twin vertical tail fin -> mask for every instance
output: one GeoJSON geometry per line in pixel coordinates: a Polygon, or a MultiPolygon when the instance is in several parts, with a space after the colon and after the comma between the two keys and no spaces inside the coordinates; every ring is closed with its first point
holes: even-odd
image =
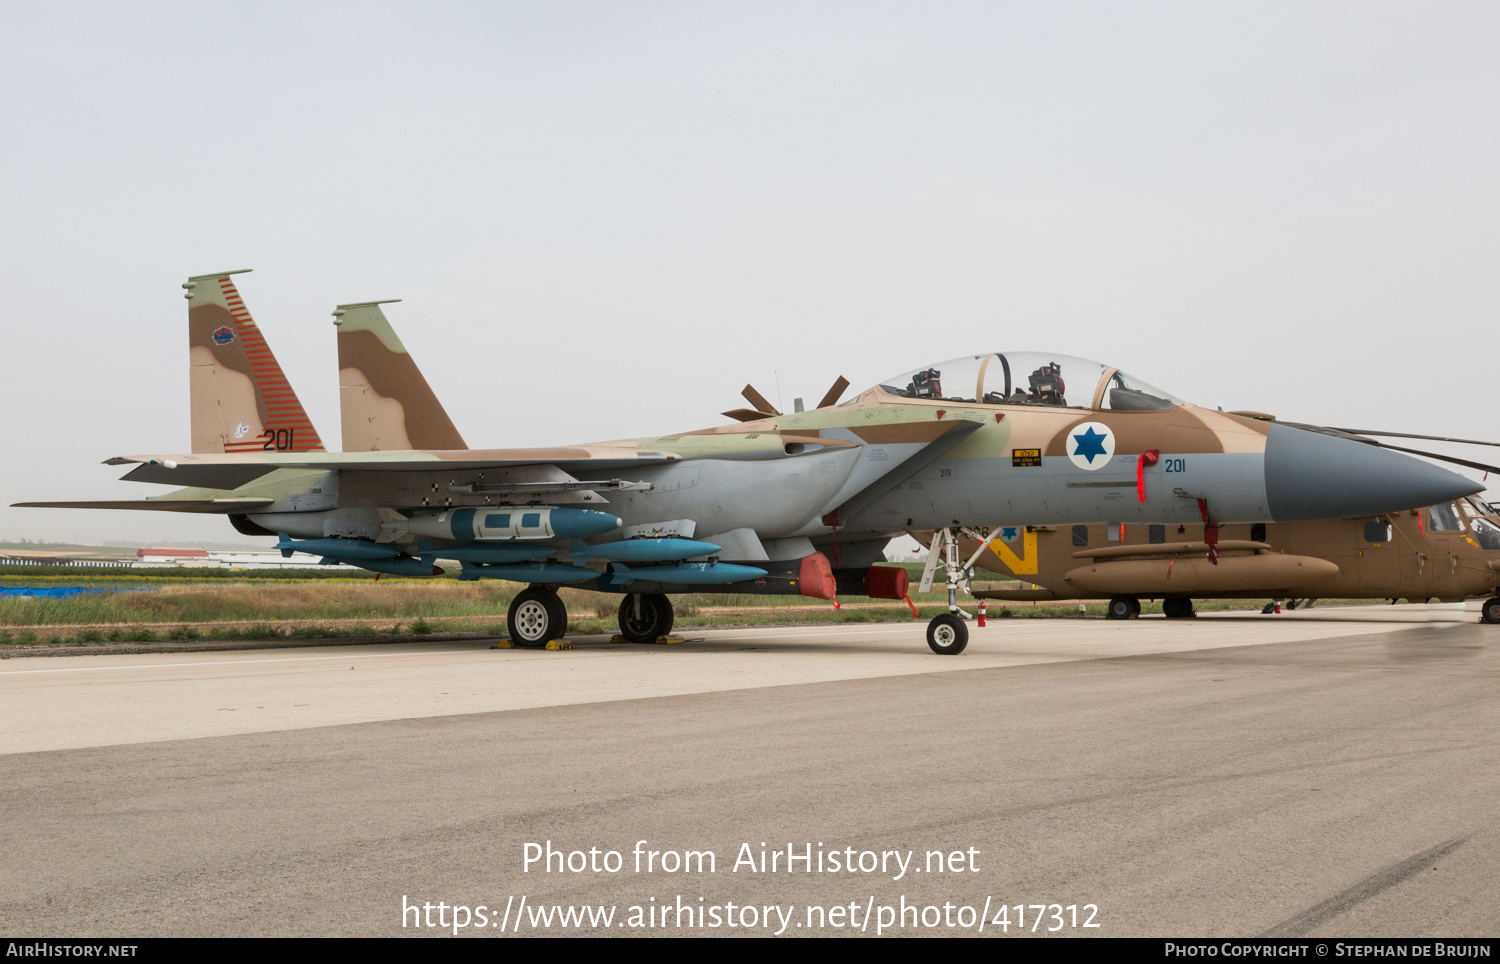
{"type": "Polygon", "coordinates": [[[190,380],[192,453],[215,454],[251,451],[323,451],[323,443],[230,278],[244,270],[190,277],[184,285],[189,306],[190,380]]]}
{"type": "Polygon", "coordinates": [[[391,300],[340,305],[333,314],[338,331],[341,419],[344,452],[420,450],[465,450],[467,445],[379,307],[391,300]]]}

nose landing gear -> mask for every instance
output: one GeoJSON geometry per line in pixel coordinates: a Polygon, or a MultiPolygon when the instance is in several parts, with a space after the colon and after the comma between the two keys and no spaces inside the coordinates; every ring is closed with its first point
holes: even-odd
{"type": "Polygon", "coordinates": [[[931,619],[927,632],[927,641],[933,652],[939,655],[958,655],[966,648],[969,632],[964,620],[973,618],[957,606],[957,594],[960,589],[968,596],[975,561],[1001,531],[997,528],[986,535],[968,528],[951,529],[944,527],[934,534],[927,562],[919,588],[919,592],[930,592],[937,567],[941,564],[945,571],[949,611],[931,619]],[[958,561],[958,534],[978,540],[979,546],[966,564],[960,565],[958,561]]]}

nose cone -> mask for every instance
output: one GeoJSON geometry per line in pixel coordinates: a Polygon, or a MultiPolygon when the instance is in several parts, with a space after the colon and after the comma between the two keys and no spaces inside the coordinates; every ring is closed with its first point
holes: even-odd
{"type": "Polygon", "coordinates": [[[1277,522],[1368,516],[1437,504],[1483,491],[1483,486],[1459,474],[1403,454],[1342,438],[1272,423],[1265,446],[1265,478],[1269,512],[1277,522]]]}

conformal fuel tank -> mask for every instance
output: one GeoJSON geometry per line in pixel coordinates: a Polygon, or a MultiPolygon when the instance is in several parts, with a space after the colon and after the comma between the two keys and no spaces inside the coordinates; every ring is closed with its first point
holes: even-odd
{"type": "Polygon", "coordinates": [[[1274,553],[1260,553],[1249,555],[1222,555],[1214,566],[1204,554],[1144,559],[1101,560],[1075,568],[1063,577],[1075,589],[1101,594],[1158,595],[1211,595],[1217,592],[1290,590],[1312,584],[1339,572],[1337,564],[1320,558],[1274,553]]]}

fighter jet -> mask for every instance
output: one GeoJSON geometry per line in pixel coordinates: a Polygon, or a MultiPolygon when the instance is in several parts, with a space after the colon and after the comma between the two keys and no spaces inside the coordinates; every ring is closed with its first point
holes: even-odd
{"type": "Polygon", "coordinates": [[[928,645],[941,655],[962,652],[968,636],[956,599],[965,569],[957,558],[957,530],[965,525],[1127,522],[1170,524],[1218,525],[1371,515],[1448,501],[1480,491],[1475,482],[1422,461],[1355,441],[1194,406],[1106,364],[1051,353],[987,352],[909,370],[842,401],[843,379],[811,410],[783,414],[747,385],[751,408],[726,413],[735,423],[655,437],[529,449],[467,449],[431,395],[375,301],[339,308],[341,399],[364,414],[343,417],[361,451],[297,451],[295,436],[274,434],[254,451],[116,456],[108,464],[135,465],[124,479],[194,487],[196,501],[243,497],[256,483],[289,472],[317,479],[320,501],[286,499],[216,510],[241,517],[240,526],[281,535],[279,546],[381,571],[421,575],[444,558],[459,561],[463,576],[528,582],[511,612],[511,635],[522,645],[541,645],[566,628],[556,586],[573,585],[622,594],[620,629],[630,639],[656,638],[673,622],[667,592],[738,591],[831,597],[843,585],[882,599],[905,595],[904,571],[877,565],[891,536],[918,529],[939,531],[951,609],[928,625],[928,645]],[[449,439],[430,449],[413,447],[433,436],[449,439]]]}
{"type": "MultiPolygon", "coordinates": [[[[1114,620],[1138,617],[1142,599],[1161,599],[1168,619],[1194,615],[1193,599],[1270,597],[1275,602],[1335,598],[1457,602],[1467,598],[1487,598],[1481,610],[1483,622],[1500,625],[1500,508],[1473,497],[1407,511],[1356,519],[1248,525],[1220,531],[1218,559],[1210,561],[1201,526],[1130,525],[1006,526],[977,559],[978,567],[1028,582],[1031,588],[979,590],[976,598],[1012,601],[1048,601],[1062,599],[1108,599],[1107,615],[1114,620]]],[[[987,534],[961,540],[961,549],[973,550],[987,534]]]]}

